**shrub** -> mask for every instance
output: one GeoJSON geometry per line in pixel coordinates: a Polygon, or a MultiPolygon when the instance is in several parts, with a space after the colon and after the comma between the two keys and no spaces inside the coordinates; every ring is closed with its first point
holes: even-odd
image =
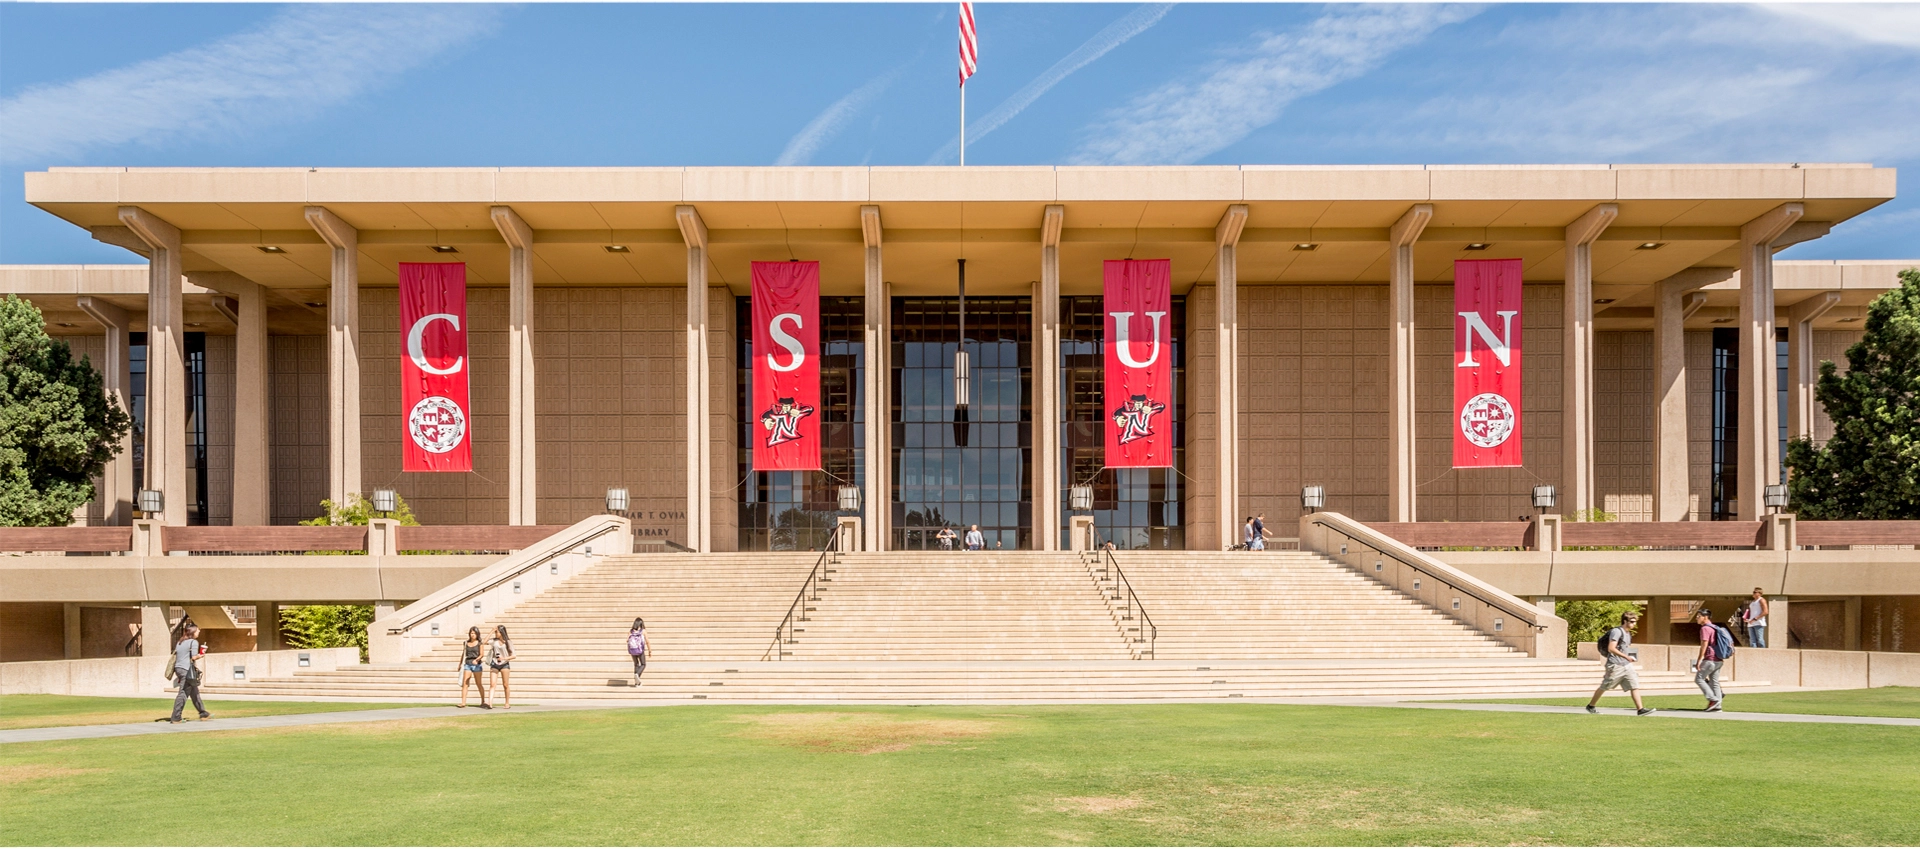
{"type": "Polygon", "coordinates": [[[1576,657],[1578,642],[1596,642],[1610,628],[1620,623],[1621,615],[1630,610],[1641,610],[1642,604],[1634,601],[1616,600],[1589,600],[1585,601],[1560,601],[1556,603],[1555,614],[1568,622],[1568,657],[1576,657]]]}
{"type": "Polygon", "coordinates": [[[368,627],[373,619],[373,605],[310,605],[283,607],[280,613],[282,635],[288,645],[301,649],[358,647],[362,662],[368,660],[368,627]]]}

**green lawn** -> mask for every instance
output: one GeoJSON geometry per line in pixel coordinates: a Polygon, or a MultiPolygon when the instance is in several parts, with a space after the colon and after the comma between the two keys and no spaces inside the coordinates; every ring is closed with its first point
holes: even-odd
{"type": "Polygon", "coordinates": [[[0,746],[0,841],[9,844],[634,845],[1477,844],[1920,845],[1920,729],[1828,724],[1697,723],[1668,718],[1262,705],[1169,706],[765,707],[703,706],[501,715],[0,746]],[[181,789],[192,789],[192,817],[178,816],[181,789]]]}
{"type": "MultiPolygon", "coordinates": [[[[1726,711],[1799,714],[1920,718],[1920,687],[1883,687],[1870,689],[1760,693],[1730,693],[1722,706],[1726,711]]],[[[1660,709],[1676,710],[1701,709],[1705,707],[1705,697],[1696,694],[1681,696],[1642,696],[1645,704],[1660,709]]],[[[1579,706],[1588,703],[1586,698],[1543,698],[1537,699],[1467,700],[1461,702],[1579,706]]],[[[1632,708],[1631,699],[1615,690],[1599,703],[1604,708],[1632,708]]]]}
{"type": "MultiPolygon", "coordinates": [[[[8,695],[0,698],[0,729],[9,729],[146,722],[171,714],[172,698],[124,698],[48,695],[8,695]]],[[[239,717],[345,711],[405,707],[412,704],[387,704],[322,702],[234,701],[210,697],[205,700],[207,709],[218,717],[239,717]]],[[[190,702],[183,711],[183,717],[190,720],[196,716],[190,702]]]]}

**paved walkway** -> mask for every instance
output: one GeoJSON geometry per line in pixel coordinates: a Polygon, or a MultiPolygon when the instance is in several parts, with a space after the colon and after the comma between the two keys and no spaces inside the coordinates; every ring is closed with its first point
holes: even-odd
{"type": "MultiPolygon", "coordinates": [[[[598,700],[577,702],[548,702],[509,710],[497,709],[492,711],[444,706],[366,710],[215,719],[171,724],[157,722],[0,730],[0,744],[273,728],[466,716],[491,716],[551,711],[602,710],[648,706],[730,704],[725,702],[683,701],[619,702],[598,700]]],[[[1548,714],[1586,714],[1579,706],[1509,704],[1439,703],[1320,698],[1314,699],[1235,700],[1231,704],[1260,703],[1548,714]]],[[[1920,727],[1920,718],[1910,718],[1735,712],[1710,713],[1685,710],[1660,710],[1649,717],[1690,719],[1714,722],[1780,722],[1920,727]]],[[[1602,716],[1633,716],[1631,709],[1602,708],[1602,716]]]]}

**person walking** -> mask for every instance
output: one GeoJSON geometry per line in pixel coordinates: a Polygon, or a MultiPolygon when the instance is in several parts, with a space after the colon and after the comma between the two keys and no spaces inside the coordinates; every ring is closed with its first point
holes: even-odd
{"type": "Polygon", "coordinates": [[[497,678],[503,694],[503,709],[511,709],[511,699],[509,683],[510,664],[515,655],[505,625],[497,625],[488,652],[488,665],[492,678],[497,678]]]}
{"type": "Polygon", "coordinates": [[[1249,544],[1250,549],[1254,551],[1265,551],[1267,535],[1264,523],[1264,515],[1257,515],[1253,520],[1251,527],[1251,532],[1249,544]]]}
{"type": "Polygon", "coordinates": [[[1733,653],[1731,631],[1712,622],[1711,613],[1707,608],[1700,608],[1694,615],[1694,623],[1700,627],[1701,643],[1693,668],[1696,683],[1709,702],[1704,710],[1708,712],[1718,712],[1722,710],[1723,693],[1719,679],[1719,674],[1725,662],[1733,653]]]}
{"type": "Polygon", "coordinates": [[[480,709],[492,709],[487,702],[486,683],[483,672],[482,657],[486,646],[476,625],[470,628],[463,646],[462,659],[460,663],[461,674],[459,707],[467,708],[467,690],[469,683],[473,684],[480,693],[480,709]]]}
{"type": "Polygon", "coordinates": [[[965,546],[968,551],[980,551],[984,546],[984,537],[977,524],[972,524],[965,536],[965,546]]]}
{"type": "Polygon", "coordinates": [[[1586,707],[1587,713],[1598,714],[1597,704],[1604,693],[1616,687],[1627,691],[1634,704],[1637,715],[1644,716],[1653,713],[1654,709],[1646,707],[1639,692],[1637,673],[1634,666],[1636,658],[1631,649],[1631,633],[1640,618],[1637,612],[1630,610],[1622,614],[1620,625],[1610,628],[1600,639],[1598,647],[1606,663],[1601,684],[1595,691],[1586,707]]]}
{"type": "Polygon", "coordinates": [[[1742,608],[1740,618],[1744,626],[1749,644],[1752,648],[1767,648],[1767,628],[1770,603],[1766,598],[1761,587],[1755,587],[1752,592],[1752,597],[1742,608]]]}
{"type": "Polygon", "coordinates": [[[190,699],[201,721],[209,720],[212,715],[205,709],[200,691],[201,673],[198,663],[205,655],[205,646],[198,641],[199,628],[189,622],[181,631],[182,639],[174,647],[172,672],[177,691],[169,723],[176,724],[182,722],[182,716],[186,703],[190,699]]]}
{"type": "Polygon", "coordinates": [[[634,681],[634,686],[638,688],[641,684],[641,677],[646,666],[646,660],[649,650],[645,627],[643,619],[637,617],[632,624],[627,641],[627,649],[632,660],[634,681]]]}
{"type": "Polygon", "coordinates": [[[951,551],[954,547],[954,542],[957,536],[950,527],[942,527],[936,536],[942,551],[951,551]]]}
{"type": "Polygon", "coordinates": [[[1254,531],[1254,517],[1249,515],[1243,524],[1242,533],[1243,540],[1241,549],[1251,551],[1252,547],[1254,531]]]}

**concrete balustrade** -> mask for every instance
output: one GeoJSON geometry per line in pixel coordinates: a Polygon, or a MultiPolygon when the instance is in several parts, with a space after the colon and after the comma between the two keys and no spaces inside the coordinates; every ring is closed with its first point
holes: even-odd
{"type": "MultiPolygon", "coordinates": [[[[1920,686],[1920,654],[1827,650],[1738,648],[1722,670],[1722,680],[1741,683],[1761,683],[1773,687],[1798,687],[1814,689],[1856,689],[1893,686],[1920,686]]],[[[1635,644],[1644,671],[1687,673],[1698,652],[1697,644],[1661,645],[1635,644]]],[[[1601,661],[1595,642],[1581,642],[1576,649],[1581,660],[1601,661]]]]}
{"type": "MultiPolygon", "coordinates": [[[[164,652],[159,655],[49,661],[0,663],[0,695],[27,694],[53,694],[125,697],[162,697],[173,685],[164,677],[171,660],[164,652]]],[[[282,678],[302,672],[326,672],[359,665],[359,650],[355,647],[289,650],[208,654],[203,664],[205,689],[210,695],[225,687],[259,678],[282,678]],[[245,669],[245,679],[234,679],[233,668],[245,669]]]]}

